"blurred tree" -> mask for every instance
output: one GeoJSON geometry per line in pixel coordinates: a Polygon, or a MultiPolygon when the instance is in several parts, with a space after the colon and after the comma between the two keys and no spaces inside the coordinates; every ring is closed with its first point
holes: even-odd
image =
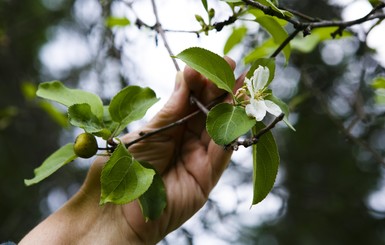
{"type": "Polygon", "coordinates": [[[66,116],[50,104],[35,98],[35,89],[41,81],[59,80],[73,87],[86,80],[88,88],[94,86],[94,91],[106,98],[104,91],[112,92],[128,84],[128,78],[117,67],[121,66],[120,54],[113,42],[114,36],[111,30],[105,27],[104,18],[110,14],[112,1],[107,1],[102,4],[97,1],[80,0],[40,1],[0,1],[0,8],[0,155],[0,177],[2,181],[0,188],[1,199],[0,204],[0,241],[10,240],[18,241],[42,219],[48,215],[75,193],[84,179],[87,170],[72,164],[55,176],[46,180],[44,185],[38,185],[26,188],[22,180],[33,176],[33,170],[41,164],[44,159],[58,148],[63,138],[74,140],[71,130],[63,129],[67,122],[66,116]],[[59,66],[56,59],[62,60],[64,57],[46,57],[44,51],[47,45],[59,38],[69,45],[59,49],[61,55],[70,57],[66,64],[59,66]],[[80,45],[86,53],[76,53],[80,45]],[[74,39],[75,46],[70,45],[74,39]]]}
{"type": "Polygon", "coordinates": [[[30,176],[34,168],[38,166],[45,157],[57,148],[61,127],[56,123],[35,103],[24,96],[21,88],[23,83],[37,84],[40,79],[39,49],[47,39],[46,33],[48,29],[68,14],[72,3],[71,1],[62,1],[62,5],[56,10],[48,9],[39,1],[0,1],[0,8],[0,149],[0,176],[1,180],[0,192],[1,196],[0,207],[0,241],[9,240],[17,241],[41,219],[43,215],[44,204],[42,200],[53,187],[60,185],[60,179],[55,181],[49,181],[46,186],[37,186],[29,188],[24,187],[23,179],[30,176]]]}
{"type": "MultiPolygon", "coordinates": [[[[281,132],[277,136],[280,142],[282,166],[284,173],[283,181],[275,187],[274,193],[280,193],[283,189],[286,194],[282,216],[274,218],[255,228],[248,227],[240,232],[240,240],[247,244],[268,244],[273,245],[290,244],[301,245],[342,244],[385,244],[385,214],[374,212],[368,204],[368,196],[380,187],[384,163],[382,157],[375,151],[381,147],[371,139],[383,134],[384,130],[381,112],[373,101],[373,91],[367,88],[374,76],[384,73],[384,68],[372,59],[373,52],[363,40],[351,39],[339,42],[332,41],[323,44],[309,54],[293,54],[294,65],[301,74],[297,92],[288,99],[295,106],[296,122],[296,133],[281,132]],[[338,62],[330,64],[330,59],[337,59],[334,52],[325,53],[331,42],[335,43],[340,50],[354,49],[353,53],[347,54],[338,62]]],[[[310,16],[325,19],[341,19],[339,9],[328,1],[281,1],[282,6],[291,6],[310,16]]]]}

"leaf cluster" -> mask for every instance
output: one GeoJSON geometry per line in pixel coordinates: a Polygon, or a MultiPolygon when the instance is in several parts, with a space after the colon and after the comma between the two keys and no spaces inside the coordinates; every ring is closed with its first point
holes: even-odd
{"type": "MultiPolygon", "coordinates": [[[[127,86],[113,97],[109,105],[103,105],[102,100],[96,94],[76,89],[70,89],[57,80],[40,84],[37,93],[39,97],[57,102],[67,107],[69,123],[76,127],[82,128],[87,133],[102,138],[106,143],[106,154],[111,156],[103,167],[101,177],[101,194],[100,205],[108,203],[125,204],[138,198],[142,207],[143,215],[148,219],[154,219],[161,214],[166,204],[166,197],[163,183],[161,178],[149,164],[137,161],[128,151],[122,142],[115,138],[132,122],[141,119],[149,108],[159,100],[152,89],[135,86],[127,86]]],[[[68,143],[53,153],[34,171],[35,175],[32,179],[25,180],[26,185],[35,184],[50,176],[60,168],[79,157],[74,153],[74,143],[68,143]]]]}
{"type": "MultiPolygon", "coordinates": [[[[225,146],[230,145],[240,137],[251,131],[255,135],[258,131],[264,127],[264,123],[256,121],[247,115],[243,106],[237,103],[233,90],[235,83],[235,78],[232,69],[224,59],[218,55],[202,48],[194,47],[185,50],[175,56],[209,79],[220,88],[228,92],[233,99],[233,104],[225,103],[221,103],[213,107],[208,113],[206,123],[206,128],[209,135],[217,144],[225,146]]],[[[270,191],[274,184],[278,169],[279,159],[279,153],[273,136],[270,131],[258,141],[258,146],[253,145],[253,158],[254,166],[253,171],[254,195],[252,204],[256,204],[263,200],[270,191]]],[[[274,79],[275,63],[274,59],[258,59],[252,65],[247,75],[249,78],[256,68],[262,65],[268,67],[270,71],[269,83],[274,79]]],[[[284,121],[290,127],[294,129],[287,119],[288,112],[288,108],[286,104],[271,94],[270,96],[286,114],[284,121]]]]}

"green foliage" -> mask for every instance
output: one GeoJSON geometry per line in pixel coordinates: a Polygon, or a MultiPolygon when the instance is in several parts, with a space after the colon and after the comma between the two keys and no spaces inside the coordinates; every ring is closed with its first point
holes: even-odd
{"type": "Polygon", "coordinates": [[[101,182],[101,195],[100,204],[102,205],[111,202],[118,204],[125,204],[138,198],[146,192],[151,185],[155,174],[155,170],[144,167],[129,153],[124,145],[120,143],[112,154],[109,159],[103,167],[100,180],[101,182]]]}
{"type": "Polygon", "coordinates": [[[288,119],[289,113],[289,108],[287,104],[275,96],[271,94],[270,95],[266,97],[266,99],[272,101],[280,107],[282,111],[285,115],[283,119],[283,120],[288,127],[294,131],[295,131],[295,129],[291,123],[290,123],[288,119]]]}
{"type": "Polygon", "coordinates": [[[76,89],[70,89],[66,87],[59,81],[55,81],[51,82],[41,83],[38,88],[37,93],[38,96],[43,98],[55,101],[69,107],[75,104],[80,104],[85,103],[89,104],[91,109],[92,113],[96,115],[97,118],[102,119],[103,115],[103,105],[101,99],[97,95],[84,91],[76,89]]]}
{"type": "MultiPolygon", "coordinates": [[[[272,37],[274,39],[269,39],[260,46],[256,48],[248,54],[245,58],[245,63],[249,63],[259,58],[270,56],[279,46],[282,43],[287,39],[288,35],[285,30],[277,20],[276,18],[265,15],[260,16],[256,16],[255,21],[259,23],[272,37]]],[[[283,53],[286,59],[286,62],[288,62],[291,53],[291,49],[289,44],[283,48],[283,53]]]]}
{"type": "MultiPolygon", "coordinates": [[[[331,34],[335,32],[338,29],[335,27],[327,27],[323,28],[319,28],[312,31],[310,35],[308,35],[305,37],[298,37],[292,40],[291,42],[291,46],[293,50],[296,50],[305,53],[309,53],[313,51],[317,46],[320,43],[326,40],[329,40],[333,38],[331,34]]],[[[351,33],[345,30],[343,32],[342,30],[342,35],[338,35],[334,38],[342,38],[351,37],[352,35],[351,33]]]]}
{"type": "MultiPolygon", "coordinates": [[[[288,35],[286,31],[276,20],[276,19],[270,16],[261,16],[263,17],[256,18],[256,20],[273,38],[276,44],[279,45],[283,43],[286,39],[288,35]]],[[[283,52],[285,56],[286,60],[287,63],[289,61],[291,51],[289,43],[288,45],[287,45],[283,48],[283,52]]]]}
{"type": "Polygon", "coordinates": [[[54,121],[60,126],[64,128],[68,127],[69,125],[66,115],[64,114],[60,111],[54,106],[50,103],[46,101],[40,100],[38,102],[38,106],[50,116],[53,121],[54,121]]]}
{"type": "Polygon", "coordinates": [[[59,125],[62,127],[68,127],[69,125],[67,118],[64,114],[51,104],[44,100],[40,100],[36,98],[37,87],[34,83],[30,82],[23,82],[21,85],[21,90],[26,100],[35,102],[37,106],[38,106],[49,115],[52,119],[54,121],[59,125]]]}
{"type": "Polygon", "coordinates": [[[385,89],[385,77],[379,76],[380,77],[376,77],[375,80],[374,78],[371,84],[374,89],[385,89]]]}
{"type": "MultiPolygon", "coordinates": [[[[266,15],[262,10],[258,9],[251,8],[253,9],[248,9],[247,13],[248,13],[254,16],[255,18],[254,22],[255,20],[256,22],[258,18],[266,16],[266,15]]],[[[284,19],[279,18],[274,16],[268,16],[274,19],[277,23],[283,27],[283,26],[287,25],[288,21],[284,19]]]]}
{"type": "Polygon", "coordinates": [[[208,11],[208,7],[207,0],[201,0],[203,6],[206,11],[208,11]]]}
{"type": "MultiPolygon", "coordinates": [[[[271,190],[274,184],[277,175],[279,163],[279,155],[276,143],[274,138],[271,132],[269,131],[259,138],[258,143],[253,145],[253,187],[254,187],[252,204],[254,205],[262,201],[267,195],[271,190]]],[[[253,128],[253,133],[254,135],[260,130],[265,127],[263,123],[259,122],[253,128]]]]}
{"type": "Polygon", "coordinates": [[[207,131],[212,138],[217,144],[222,145],[226,145],[230,143],[237,138],[242,135],[249,131],[255,124],[255,120],[249,117],[245,112],[244,108],[240,106],[233,106],[229,104],[225,103],[221,103],[212,108],[208,114],[206,123],[206,127],[207,131]]]}
{"type": "Polygon", "coordinates": [[[77,158],[77,157],[73,150],[73,143],[68,143],[56,151],[45,160],[40,167],[39,167],[34,170],[35,176],[34,178],[24,180],[24,181],[27,186],[35,184],[46,178],[55,172],[61,167],[77,158]]]}
{"type": "Polygon", "coordinates": [[[176,58],[180,59],[188,65],[206,77],[214,83],[220,88],[232,94],[232,90],[234,86],[235,82],[235,78],[232,70],[228,63],[224,59],[218,55],[212,52],[202,48],[195,47],[189,48],[176,55],[176,58]]]}
{"type": "Polygon", "coordinates": [[[269,7],[275,11],[275,12],[279,13],[282,17],[285,16],[289,17],[293,17],[293,16],[290,12],[283,10],[279,9],[272,1],[268,0],[259,0],[257,1],[264,5],[269,7]]]}
{"type": "Polygon", "coordinates": [[[156,172],[153,179],[152,183],[148,189],[143,195],[139,197],[139,203],[143,214],[147,221],[148,219],[153,220],[157,219],[162,213],[167,204],[167,200],[165,187],[162,179],[161,175],[157,173],[154,167],[150,164],[146,162],[140,162],[144,168],[152,169],[156,172]]]}
{"type": "MultiPolygon", "coordinates": [[[[243,104],[234,106],[226,103],[221,103],[212,108],[207,115],[206,128],[208,133],[215,143],[222,145],[228,145],[239,137],[245,134],[254,126],[254,131],[259,130],[264,126],[262,122],[257,122],[246,114],[243,104]]],[[[278,150],[273,135],[269,132],[259,140],[257,145],[253,144],[254,179],[254,190],[253,205],[263,200],[270,191],[274,183],[276,175],[278,170],[279,158],[278,150]]],[[[229,72],[231,71],[228,66],[222,66],[222,64],[215,66],[212,64],[225,62],[221,57],[214,55],[209,51],[198,48],[190,48],[177,56],[190,66],[198,71],[214,82],[218,87],[230,92],[234,83],[227,83],[229,75],[223,75],[223,71],[217,70],[220,68],[229,72]]],[[[268,83],[272,81],[274,77],[275,67],[275,60],[271,58],[260,58],[255,60],[246,76],[251,77],[256,69],[260,66],[265,66],[269,68],[270,72],[268,83]]],[[[287,119],[288,111],[288,106],[269,92],[269,98],[279,106],[286,116],[284,119],[288,126],[294,129],[287,119]]]]}
{"type": "Polygon", "coordinates": [[[223,51],[225,55],[228,54],[229,51],[242,41],[247,32],[247,28],[244,26],[242,26],[238,28],[234,28],[231,34],[227,40],[225,44],[224,49],[223,51]]]}
{"type": "Polygon", "coordinates": [[[105,21],[105,25],[110,28],[115,27],[124,27],[130,25],[130,20],[124,17],[117,17],[109,16],[105,21]]]}
{"type": "Polygon", "coordinates": [[[373,80],[371,84],[372,88],[375,90],[374,99],[376,103],[376,104],[383,105],[385,104],[385,77],[383,77],[379,76],[374,79],[373,80]]]}
{"type": "MultiPolygon", "coordinates": [[[[98,148],[94,135],[99,136],[108,141],[119,134],[127,125],[133,121],[141,119],[152,105],[159,100],[151,89],[137,86],[129,86],[124,88],[112,98],[110,105],[103,105],[100,98],[96,95],[80,90],[67,88],[59,81],[40,84],[37,93],[40,97],[58,102],[68,107],[68,119],[72,125],[83,129],[87,132],[78,136],[75,144],[68,144],[57,151],[44,161],[42,165],[35,170],[35,177],[30,180],[25,180],[26,185],[34,184],[44,179],[69,162],[73,160],[78,156],[87,158],[93,156],[98,148]],[[91,144],[84,144],[78,140],[80,136],[84,136],[81,140],[92,138],[91,144]]],[[[147,219],[153,219],[160,216],[166,204],[165,190],[161,177],[155,174],[155,170],[149,166],[145,167],[131,156],[124,144],[119,142],[118,146],[112,146],[108,149],[113,152],[110,158],[104,166],[101,175],[101,197],[100,204],[111,202],[117,204],[125,204],[140,197],[143,214],[147,219]]]]}
{"type": "Polygon", "coordinates": [[[90,105],[86,103],[82,103],[84,104],[75,104],[69,107],[68,110],[68,116],[70,123],[74,126],[84,129],[87,133],[92,133],[97,136],[103,137],[103,139],[108,139],[111,135],[111,131],[104,127],[103,123],[92,113],[90,105]]]}
{"type": "Polygon", "coordinates": [[[118,94],[113,97],[109,106],[109,112],[112,120],[119,124],[112,136],[118,135],[127,125],[133,121],[140,119],[144,116],[148,109],[159,100],[156,96],[154,92],[149,88],[142,88],[138,86],[128,86],[120,91],[118,94]]]}

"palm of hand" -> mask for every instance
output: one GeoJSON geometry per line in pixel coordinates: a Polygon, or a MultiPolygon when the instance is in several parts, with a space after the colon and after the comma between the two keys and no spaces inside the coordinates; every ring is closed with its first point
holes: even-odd
{"type": "MultiPolygon", "coordinates": [[[[167,208],[159,220],[146,222],[141,215],[140,209],[137,203],[128,204],[123,209],[128,222],[138,235],[147,234],[149,230],[159,232],[158,237],[163,237],[168,233],[177,228],[203,206],[208,196],[228,162],[231,154],[211,141],[205,130],[205,115],[199,115],[184,124],[155,135],[131,146],[129,150],[137,159],[150,162],[162,176],[167,189],[167,208]]],[[[193,108],[189,101],[190,89],[205,104],[223,93],[194,71],[185,69],[185,81],[180,77],[179,86],[167,104],[157,115],[142,131],[148,132],[174,122],[191,112],[193,108]],[[192,82],[196,84],[189,86],[192,82]]],[[[138,132],[124,136],[123,141],[128,142],[138,136],[138,132]]]]}
{"type": "MultiPolygon", "coordinates": [[[[211,140],[205,129],[205,115],[202,113],[183,124],[172,128],[147,138],[129,147],[129,151],[136,159],[151,163],[162,177],[166,188],[167,200],[167,205],[161,217],[157,220],[145,222],[139,205],[137,201],[121,206],[111,205],[113,215],[108,215],[107,221],[123,230],[121,234],[127,233],[134,234],[141,243],[150,244],[155,244],[171,231],[177,228],[201,208],[206,201],[209,193],[215,185],[230,160],[231,152],[226,151],[211,140]]],[[[122,142],[130,142],[138,137],[139,132],[149,132],[173,123],[197,109],[189,100],[190,92],[205,105],[224,93],[209,81],[194,70],[188,68],[182,73],[178,72],[176,86],[171,98],[160,112],[140,131],[127,134],[122,138],[122,142]]],[[[105,158],[96,161],[92,167],[83,189],[83,193],[95,200],[100,197],[100,174],[105,158]]],[[[229,60],[230,66],[235,67],[233,62],[229,60]]]]}

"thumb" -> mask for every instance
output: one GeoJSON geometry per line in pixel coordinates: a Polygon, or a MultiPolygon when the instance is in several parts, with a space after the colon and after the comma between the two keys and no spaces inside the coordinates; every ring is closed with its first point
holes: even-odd
{"type": "Polygon", "coordinates": [[[169,99],[164,106],[154,117],[146,126],[146,128],[157,128],[165,126],[178,120],[184,116],[189,112],[190,107],[189,96],[190,92],[188,87],[184,79],[182,72],[177,72],[175,80],[175,85],[174,90],[172,94],[169,99]]]}

